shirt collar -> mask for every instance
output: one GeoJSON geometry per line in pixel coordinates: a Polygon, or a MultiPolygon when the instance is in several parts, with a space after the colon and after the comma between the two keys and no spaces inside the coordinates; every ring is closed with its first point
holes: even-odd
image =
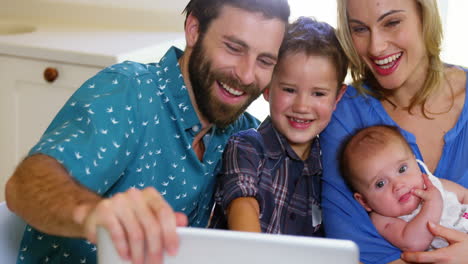
{"type": "Polygon", "coordinates": [[[285,137],[280,133],[277,130],[273,125],[270,115],[259,125],[258,131],[262,136],[264,138],[266,153],[265,153],[268,157],[278,159],[286,153],[290,158],[297,160],[299,158],[292,148],[290,146],[285,137]]]}
{"type": "MultiPolygon", "coordinates": [[[[270,158],[277,159],[281,158],[285,153],[290,158],[298,161],[302,161],[295,152],[290,145],[285,137],[274,127],[270,115],[259,125],[258,131],[262,136],[267,143],[265,145],[266,152],[265,155],[270,158]]],[[[313,139],[310,153],[308,159],[304,161],[312,165],[311,169],[316,170],[321,170],[320,153],[321,153],[319,143],[318,136],[313,139]],[[319,162],[316,161],[318,158],[319,162]]]]}

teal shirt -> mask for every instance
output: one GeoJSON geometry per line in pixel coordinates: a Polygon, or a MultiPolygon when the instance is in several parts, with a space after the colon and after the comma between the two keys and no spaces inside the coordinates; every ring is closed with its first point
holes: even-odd
{"type": "MultiPolygon", "coordinates": [[[[185,213],[188,217],[190,226],[206,227],[213,203],[214,185],[221,155],[229,136],[235,133],[258,125],[258,121],[251,115],[245,113],[233,124],[224,129],[214,127],[202,138],[206,149],[202,163],[191,148],[194,138],[200,130],[201,124],[191,103],[178,63],[182,51],[172,47],[158,63],[142,64],[128,61],[108,67],[84,83],[71,97],[57,115],[36,146],[31,150],[30,154],[41,153],[51,156],[58,160],[78,182],[105,197],[134,188],[142,189],[151,186],[157,189],[175,210],[185,213]]],[[[47,235],[27,226],[20,248],[18,263],[96,263],[96,246],[84,240],[65,238],[47,235]]]]}

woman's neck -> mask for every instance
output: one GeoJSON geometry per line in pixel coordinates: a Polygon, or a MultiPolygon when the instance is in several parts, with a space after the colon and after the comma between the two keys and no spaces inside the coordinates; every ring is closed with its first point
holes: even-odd
{"type": "Polygon", "coordinates": [[[423,58],[413,72],[409,74],[408,78],[400,87],[390,90],[386,90],[386,98],[395,105],[398,109],[407,109],[410,105],[414,97],[424,88],[425,80],[428,78],[429,60],[428,58],[423,58]]]}

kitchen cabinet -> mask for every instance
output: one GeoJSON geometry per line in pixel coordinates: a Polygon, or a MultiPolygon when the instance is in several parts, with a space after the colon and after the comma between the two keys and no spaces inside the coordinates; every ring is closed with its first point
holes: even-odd
{"type": "MultiPolygon", "coordinates": [[[[6,181],[12,174],[16,166],[37,142],[58,111],[77,88],[88,79],[107,66],[127,60],[132,60],[144,63],[158,61],[172,45],[183,49],[185,44],[184,33],[172,32],[147,32],[69,28],[64,29],[59,27],[45,26],[33,26],[19,32],[8,30],[0,31],[0,202],[4,200],[4,190],[6,181]]],[[[13,27],[12,29],[23,29],[27,27],[13,27]]]]}
{"type": "Polygon", "coordinates": [[[1,82],[0,95],[0,143],[2,155],[0,157],[1,197],[3,197],[4,185],[9,176],[13,173],[15,166],[22,160],[29,150],[39,139],[57,112],[76,89],[86,80],[99,71],[101,67],[84,66],[50,61],[8,56],[2,55],[0,59],[0,78],[1,82]],[[55,79],[45,80],[44,74],[51,71],[59,73],[55,79]]]}

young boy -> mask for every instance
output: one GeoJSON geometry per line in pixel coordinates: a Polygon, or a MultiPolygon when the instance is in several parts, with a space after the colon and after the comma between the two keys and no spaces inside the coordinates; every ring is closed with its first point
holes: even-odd
{"type": "Polygon", "coordinates": [[[325,23],[318,22],[310,18],[302,17],[289,26],[279,54],[279,59],[270,86],[262,93],[270,105],[270,116],[266,118],[257,130],[253,129],[241,132],[231,137],[223,155],[223,163],[215,199],[217,203],[212,221],[211,227],[245,231],[316,236],[322,236],[320,198],[321,193],[320,182],[322,171],[318,135],[328,124],[333,111],[345,90],[343,83],[347,69],[347,60],[335,36],[334,28],[325,23]]]}
{"type": "Polygon", "coordinates": [[[354,193],[354,197],[369,213],[370,217],[378,232],[392,244],[404,251],[422,251],[430,248],[440,248],[448,245],[446,241],[440,238],[435,238],[427,228],[427,222],[438,223],[464,232],[468,232],[468,215],[466,211],[468,205],[463,204],[468,201],[468,190],[453,182],[438,178],[432,175],[422,161],[416,159],[409,145],[396,127],[382,125],[369,127],[361,130],[353,136],[344,146],[340,161],[341,169],[346,180],[354,193]],[[418,163],[426,171],[427,175],[421,172],[418,163]]]}

